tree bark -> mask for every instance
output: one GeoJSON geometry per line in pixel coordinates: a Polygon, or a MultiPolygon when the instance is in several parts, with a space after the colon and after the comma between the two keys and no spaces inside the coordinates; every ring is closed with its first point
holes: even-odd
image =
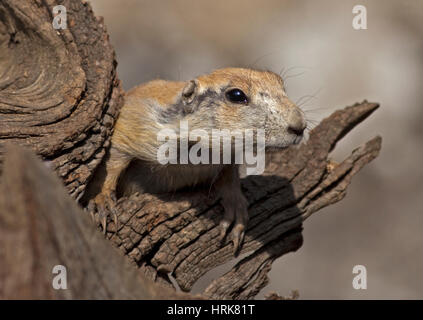
{"type": "MultiPolygon", "coordinates": [[[[52,1],[0,0],[0,161],[5,161],[0,179],[0,243],[7,249],[0,256],[0,297],[67,298],[176,298],[171,279],[184,291],[188,291],[207,272],[233,259],[232,244],[218,241],[219,223],[223,209],[217,200],[205,190],[164,195],[138,194],[119,199],[117,206],[119,229],[109,220],[106,237],[133,263],[129,268],[90,226],[90,222],[76,204],[81,198],[108,146],[114,123],[123,102],[123,92],[116,74],[116,60],[102,20],[95,17],[89,5],[78,1],[52,1]],[[51,265],[65,264],[75,277],[68,292],[51,291],[51,265]],[[74,201],[64,193],[44,166],[26,151],[10,147],[5,158],[5,142],[22,145],[35,151],[48,167],[57,173],[74,201]],[[66,6],[68,14],[68,29],[56,30],[51,27],[53,5],[60,3],[66,6]]],[[[302,242],[302,223],[311,214],[342,199],[353,176],[365,165],[378,155],[381,145],[381,137],[375,137],[355,150],[339,164],[327,159],[340,139],[378,108],[378,104],[365,101],[335,112],[311,131],[306,143],[267,156],[267,167],[263,176],[250,176],[242,180],[242,188],[249,201],[250,221],[239,261],[226,273],[209,284],[203,293],[203,297],[225,299],[252,299],[268,283],[267,275],[274,260],[286,253],[300,249],[302,242]]]]}
{"type": "MultiPolygon", "coordinates": [[[[96,18],[87,3],[78,1],[54,1],[0,0],[0,142],[7,141],[30,147],[46,160],[50,160],[53,168],[63,180],[70,194],[77,199],[81,197],[94,170],[104,155],[114,123],[121,105],[123,92],[116,74],[116,63],[114,51],[110,43],[102,18],[96,18]],[[52,24],[53,18],[52,14],[53,6],[63,4],[67,9],[67,29],[53,29],[52,24]]],[[[0,163],[2,158],[2,151],[0,146],[0,163]]]]}
{"type": "Polygon", "coordinates": [[[8,146],[6,150],[6,156],[0,188],[0,299],[172,299],[188,299],[188,295],[177,293],[173,290],[153,283],[139,272],[115,249],[104,238],[94,226],[88,215],[81,210],[76,203],[68,194],[61,181],[45,165],[30,152],[15,146],[8,146]],[[62,266],[66,268],[67,290],[61,290],[53,287],[54,278],[60,274],[53,273],[54,266],[62,266]]]}

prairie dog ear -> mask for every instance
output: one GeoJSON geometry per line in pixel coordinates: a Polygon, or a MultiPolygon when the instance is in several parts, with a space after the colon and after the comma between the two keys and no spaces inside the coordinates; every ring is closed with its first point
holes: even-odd
{"type": "Polygon", "coordinates": [[[197,92],[198,86],[198,81],[196,80],[190,80],[186,85],[183,90],[182,93],[182,99],[185,105],[187,105],[191,103],[194,99],[197,92]]]}

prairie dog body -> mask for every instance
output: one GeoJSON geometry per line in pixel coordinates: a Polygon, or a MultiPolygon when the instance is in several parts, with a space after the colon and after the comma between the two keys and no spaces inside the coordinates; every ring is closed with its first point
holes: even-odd
{"type": "Polygon", "coordinates": [[[105,208],[113,206],[113,195],[117,190],[119,194],[129,195],[134,192],[160,193],[174,191],[190,186],[207,185],[215,188],[225,210],[221,225],[223,238],[233,223],[232,236],[235,252],[240,248],[248,220],[247,202],[241,190],[237,164],[171,164],[163,165],[157,160],[158,149],[164,143],[157,140],[159,132],[164,129],[172,129],[180,137],[180,120],[187,121],[190,130],[201,129],[210,134],[213,129],[227,130],[264,129],[265,147],[284,148],[300,142],[306,125],[302,112],[286,95],[283,82],[280,76],[272,72],[238,68],[220,69],[187,82],[174,82],[155,80],[134,88],[127,92],[125,102],[115,126],[108,157],[102,169],[105,177],[101,190],[94,199],[95,206],[104,220],[103,228],[106,220],[105,208]]]}

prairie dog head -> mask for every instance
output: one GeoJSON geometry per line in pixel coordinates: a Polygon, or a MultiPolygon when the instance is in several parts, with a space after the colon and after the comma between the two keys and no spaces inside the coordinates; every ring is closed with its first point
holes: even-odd
{"type": "Polygon", "coordinates": [[[183,118],[188,121],[190,129],[204,129],[208,131],[212,129],[229,130],[264,129],[266,147],[277,148],[282,148],[299,143],[302,139],[306,124],[302,111],[287,97],[282,78],[273,72],[238,68],[218,69],[210,74],[201,76],[186,83],[181,93],[181,97],[184,113],[183,118]]]}

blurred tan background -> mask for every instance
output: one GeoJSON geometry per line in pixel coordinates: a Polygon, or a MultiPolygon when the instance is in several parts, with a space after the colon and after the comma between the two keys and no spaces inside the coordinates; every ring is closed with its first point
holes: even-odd
{"type": "MultiPolygon", "coordinates": [[[[273,290],[285,296],[297,288],[302,299],[361,299],[423,298],[423,140],[423,1],[363,0],[348,1],[216,0],[212,1],[194,0],[91,0],[95,14],[103,16],[117,54],[119,76],[125,89],[157,77],[172,80],[186,80],[217,68],[229,66],[248,66],[286,72],[288,95],[295,101],[306,95],[315,96],[302,107],[313,121],[318,121],[336,109],[365,99],[381,103],[381,108],[342,141],[334,158],[340,161],[352,149],[377,134],[384,136],[381,156],[356,176],[345,199],[339,203],[317,213],[304,223],[304,245],[298,252],[289,254],[274,263],[270,283],[259,297],[273,290]],[[352,9],[357,3],[367,7],[367,30],[356,31],[352,27],[352,9]],[[353,266],[360,264],[367,267],[367,290],[356,290],[352,288],[353,266]]],[[[200,282],[194,290],[203,288],[200,282]]]]}

